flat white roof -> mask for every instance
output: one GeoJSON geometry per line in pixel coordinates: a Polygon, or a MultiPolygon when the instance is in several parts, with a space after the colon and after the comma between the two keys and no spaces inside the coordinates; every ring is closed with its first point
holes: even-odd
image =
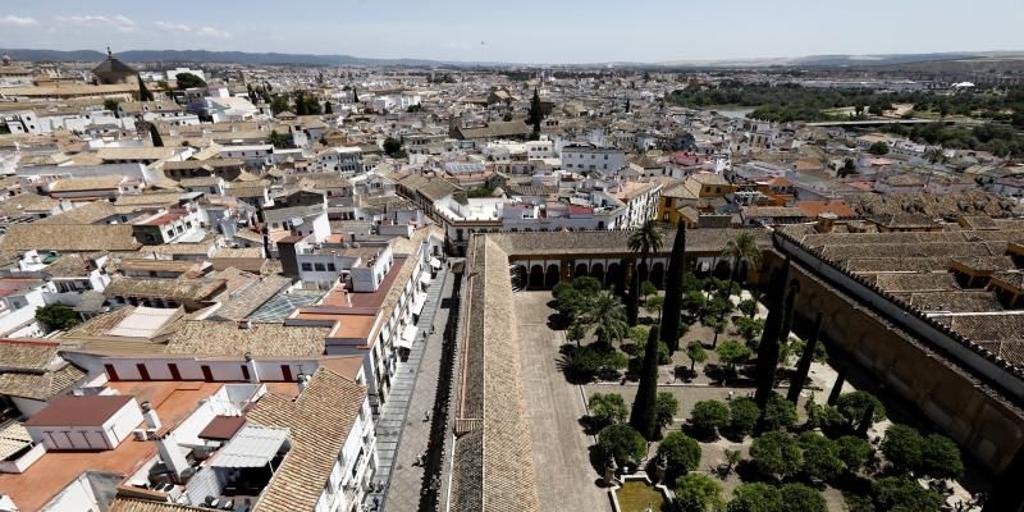
{"type": "Polygon", "coordinates": [[[116,326],[106,333],[111,336],[146,338],[153,338],[177,313],[178,309],[164,308],[154,308],[139,306],[116,326]]]}

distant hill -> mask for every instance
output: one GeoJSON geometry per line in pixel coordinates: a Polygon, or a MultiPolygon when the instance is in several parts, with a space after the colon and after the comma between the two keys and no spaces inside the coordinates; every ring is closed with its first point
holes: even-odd
{"type": "Polygon", "coordinates": [[[853,55],[844,54],[795,57],[706,61],[673,61],[657,63],[658,65],[668,67],[718,67],[727,68],[750,67],[864,67],[887,66],[933,62],[978,59],[1012,55],[1023,57],[1020,53],[1012,52],[946,52],[943,53],[905,54],[853,55]]]}
{"type": "MultiPolygon", "coordinates": [[[[126,62],[146,63],[167,62],[216,63],[229,63],[251,65],[291,64],[298,65],[356,65],[379,66],[392,65],[415,66],[427,66],[449,64],[445,62],[419,59],[383,59],[363,58],[346,55],[326,55],[271,53],[256,53],[229,51],[186,50],[131,50],[117,53],[117,57],[126,62]]],[[[0,49],[0,53],[9,55],[16,60],[25,61],[61,61],[99,62],[107,56],[100,51],[84,50],[67,51],[38,49],[0,49]]]]}
{"type": "MultiPolygon", "coordinates": [[[[617,62],[568,64],[571,67],[712,68],[805,67],[863,67],[917,65],[942,62],[966,62],[987,59],[1001,59],[1024,60],[1024,52],[947,52],[943,53],[908,54],[853,55],[842,54],[776,58],[713,60],[681,60],[649,63],[639,62],[617,62]]],[[[335,66],[341,65],[386,66],[493,66],[510,65],[514,63],[448,61],[423,59],[392,59],[366,58],[347,55],[328,55],[195,50],[130,50],[117,53],[118,57],[127,62],[144,63],[172,62],[179,63],[229,63],[249,65],[273,65],[278,64],[335,66]]],[[[99,62],[106,56],[103,52],[90,50],[0,49],[0,53],[7,54],[20,61],[60,61],[99,62]]]]}

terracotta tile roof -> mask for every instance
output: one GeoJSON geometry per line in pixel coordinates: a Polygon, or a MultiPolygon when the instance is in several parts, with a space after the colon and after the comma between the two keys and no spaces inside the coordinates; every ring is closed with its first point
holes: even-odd
{"type": "Polygon", "coordinates": [[[69,363],[65,363],[61,368],[40,373],[9,372],[0,374],[0,394],[40,400],[47,400],[66,391],[81,380],[87,375],[83,370],[69,363]]]}
{"type": "Polygon", "coordinates": [[[529,428],[520,367],[519,344],[511,286],[508,276],[508,254],[488,237],[475,237],[471,245],[470,273],[477,277],[470,282],[466,347],[466,361],[462,370],[465,374],[458,411],[459,419],[480,420],[479,433],[472,432],[460,438],[455,447],[454,491],[459,510],[512,511],[532,511],[540,509],[532,453],[533,446],[529,428]]]}
{"type": "Polygon", "coordinates": [[[324,354],[325,340],[329,332],[328,328],[287,326],[280,324],[252,323],[250,327],[243,329],[234,321],[193,320],[184,322],[177,331],[172,334],[167,347],[167,353],[176,354],[191,354],[203,356],[242,356],[249,352],[255,357],[316,357],[324,354]]]}
{"type": "Polygon", "coordinates": [[[156,279],[134,278],[120,278],[112,281],[104,290],[104,294],[108,297],[164,298],[180,301],[207,301],[224,288],[226,283],[223,279],[156,279]]]}
{"type": "MultiPolygon", "coordinates": [[[[614,231],[590,231],[546,233],[542,232],[522,233],[504,233],[487,235],[511,257],[550,254],[628,254],[629,230],[616,230],[614,231]]],[[[758,229],[698,229],[687,231],[687,251],[693,253],[720,253],[729,241],[733,240],[741,233],[750,233],[761,247],[768,247],[770,243],[768,231],[758,229]]],[[[666,230],[663,234],[664,240],[671,241],[675,235],[675,230],[666,230]]],[[[671,250],[670,241],[661,249],[666,256],[671,250]]]]}
{"type": "Polygon", "coordinates": [[[0,343],[0,368],[22,370],[44,371],[58,354],[60,343],[44,340],[10,339],[2,339],[0,343]]]}
{"type": "Polygon", "coordinates": [[[289,428],[292,445],[254,508],[255,512],[301,511],[314,510],[346,440],[358,417],[366,399],[366,389],[325,368],[319,368],[313,373],[308,387],[294,401],[272,393],[265,395],[247,415],[248,420],[259,425],[289,428]]]}
{"type": "Polygon", "coordinates": [[[852,218],[857,216],[857,213],[842,200],[828,200],[824,201],[800,201],[795,204],[796,207],[803,211],[806,217],[811,218],[816,218],[823,213],[830,213],[835,215],[840,218],[852,218]]]}
{"type": "Polygon", "coordinates": [[[212,509],[188,506],[169,503],[135,499],[120,497],[116,497],[109,508],[109,512],[208,512],[212,509]]]}
{"type": "Polygon", "coordinates": [[[109,225],[70,225],[33,223],[9,225],[7,233],[0,242],[0,251],[7,250],[24,251],[33,249],[40,250],[53,250],[67,252],[121,251],[137,251],[142,245],[134,239],[132,226],[123,224],[109,225]]]}

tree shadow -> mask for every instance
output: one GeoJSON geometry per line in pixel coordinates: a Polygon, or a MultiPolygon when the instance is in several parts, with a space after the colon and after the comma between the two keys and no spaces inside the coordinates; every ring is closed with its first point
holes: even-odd
{"type": "Polygon", "coordinates": [[[727,427],[720,429],[719,432],[721,436],[731,442],[736,443],[742,443],[746,437],[747,433],[740,432],[728,426],[727,427]]]}
{"type": "Polygon", "coordinates": [[[676,378],[685,382],[690,382],[698,376],[697,372],[687,367],[679,365],[674,368],[674,374],[676,378]]]}
{"type": "Polygon", "coordinates": [[[686,422],[681,427],[682,432],[699,442],[708,443],[716,441],[719,437],[713,430],[709,432],[704,429],[700,429],[688,422],[686,422]]]}
{"type": "Polygon", "coordinates": [[[725,385],[729,380],[730,375],[732,373],[727,366],[721,365],[714,363],[708,363],[704,365],[703,372],[712,382],[712,384],[720,386],[725,385]]]}
{"type": "Polygon", "coordinates": [[[759,471],[750,459],[745,459],[736,464],[735,471],[736,473],[742,481],[746,483],[761,482],[772,484],[777,483],[774,478],[767,477],[759,471]]]}
{"type": "Polygon", "coordinates": [[[606,461],[598,445],[594,444],[588,448],[588,459],[592,467],[599,477],[603,477],[604,472],[604,468],[606,461]]]}
{"type": "Polygon", "coordinates": [[[578,421],[579,425],[583,428],[585,434],[592,436],[596,435],[605,427],[609,425],[609,423],[589,415],[581,416],[578,421]]]}
{"type": "Polygon", "coordinates": [[[570,322],[562,315],[558,313],[553,313],[548,315],[546,324],[549,329],[556,331],[566,330],[569,326],[570,322]]]}

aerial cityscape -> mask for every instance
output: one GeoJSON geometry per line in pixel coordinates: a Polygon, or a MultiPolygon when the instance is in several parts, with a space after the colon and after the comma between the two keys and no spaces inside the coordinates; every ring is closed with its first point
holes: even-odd
{"type": "Polygon", "coordinates": [[[866,1],[855,9],[826,2],[615,3],[358,2],[144,5],[115,0],[0,3],[0,340],[0,512],[1024,512],[1024,41],[1019,36],[1024,6],[1003,0],[968,4],[866,1]]]}

